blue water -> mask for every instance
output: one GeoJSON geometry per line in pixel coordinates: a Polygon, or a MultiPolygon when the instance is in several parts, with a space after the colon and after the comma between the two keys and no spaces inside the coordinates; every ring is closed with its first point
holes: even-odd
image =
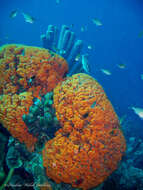
{"type": "Polygon", "coordinates": [[[59,29],[63,23],[69,26],[73,25],[74,26],[70,29],[75,32],[77,36],[77,38],[83,40],[84,44],[83,52],[89,54],[89,65],[91,69],[90,75],[96,78],[104,88],[116,111],[119,116],[127,115],[127,118],[130,124],[130,136],[143,137],[143,122],[130,108],[131,106],[138,107],[143,107],[143,81],[140,76],[143,72],[143,35],[140,39],[138,35],[143,29],[143,1],[139,0],[99,0],[101,1],[93,0],[62,0],[58,5],[55,0],[26,0],[22,1],[16,0],[0,0],[0,45],[8,43],[17,43],[42,47],[42,43],[40,39],[40,35],[46,32],[48,24],[56,25],[59,29]],[[37,20],[32,24],[26,23],[21,13],[22,11],[29,14],[37,20]],[[103,26],[96,26],[91,20],[96,17],[103,23],[103,26]],[[17,9],[18,9],[18,14],[13,20],[9,16],[11,11],[17,9]],[[104,74],[99,70],[103,68],[110,70],[112,74],[108,76],[104,74]],[[116,66],[121,63],[126,63],[126,69],[121,69],[116,66]],[[87,28],[84,32],[80,31],[83,26],[87,28]],[[93,46],[91,50],[86,47],[89,45],[93,46]]]}
{"type": "MultiPolygon", "coordinates": [[[[141,80],[141,74],[143,74],[143,35],[139,38],[139,34],[143,29],[143,0],[71,0],[61,0],[58,5],[55,0],[0,0],[0,46],[5,44],[14,43],[42,47],[42,43],[40,36],[45,33],[49,24],[55,25],[60,29],[63,24],[69,26],[73,32],[75,32],[77,39],[82,39],[84,44],[83,53],[89,53],[89,59],[90,75],[97,79],[98,81],[103,87],[116,112],[119,117],[125,116],[124,129],[126,139],[132,137],[136,137],[136,139],[143,139],[143,120],[132,111],[131,106],[143,108],[143,80],[141,80]],[[22,12],[30,14],[31,16],[35,18],[35,22],[32,24],[25,22],[22,12]],[[103,26],[96,26],[92,21],[93,18],[97,18],[102,22],[103,26]],[[9,17],[10,13],[15,9],[19,10],[17,16],[13,19],[9,17]],[[101,72],[101,69],[106,69],[110,71],[112,75],[108,76],[101,72]],[[117,65],[122,63],[126,65],[125,69],[120,69],[117,65]],[[80,31],[83,26],[86,31],[80,31]],[[89,44],[93,49],[88,49],[89,44]]],[[[142,162],[139,162],[141,168],[142,162]]]]}

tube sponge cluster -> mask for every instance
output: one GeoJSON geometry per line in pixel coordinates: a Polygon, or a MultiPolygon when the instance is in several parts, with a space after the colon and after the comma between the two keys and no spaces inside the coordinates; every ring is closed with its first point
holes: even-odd
{"type": "Polygon", "coordinates": [[[1,47],[0,52],[0,113],[0,121],[3,125],[10,133],[13,137],[18,139],[21,143],[25,143],[29,150],[33,150],[34,146],[37,140],[36,137],[29,133],[28,129],[21,116],[28,114],[30,106],[32,106],[34,98],[40,99],[42,95],[46,94],[48,92],[52,91],[59,81],[63,80],[63,78],[68,70],[68,66],[65,60],[60,56],[43,48],[32,47],[12,44],[13,45],[6,45],[1,47]]]}
{"type": "Polygon", "coordinates": [[[56,110],[56,115],[62,127],[55,133],[55,137],[47,142],[43,151],[43,162],[47,175],[48,176],[58,183],[63,182],[72,184],[73,187],[81,188],[85,190],[97,186],[105,180],[117,167],[126,148],[126,145],[124,137],[120,128],[119,122],[116,114],[102,87],[98,83],[98,82],[88,75],[80,73],[68,78],[64,81],[58,84],[54,90],[54,106],[56,110]]]}
{"type": "MultiPolygon", "coordinates": [[[[76,40],[75,33],[71,31],[70,30],[66,25],[62,25],[61,29],[62,30],[58,31],[57,27],[53,25],[49,25],[47,30],[46,35],[42,35],[41,38],[43,43],[43,47],[47,49],[49,49],[55,52],[63,57],[67,60],[69,68],[69,70],[73,67],[73,63],[75,63],[75,61],[76,57],[80,54],[83,46],[83,44],[82,40],[76,40]]],[[[79,62],[79,67],[81,67],[81,65],[79,62]]]]}

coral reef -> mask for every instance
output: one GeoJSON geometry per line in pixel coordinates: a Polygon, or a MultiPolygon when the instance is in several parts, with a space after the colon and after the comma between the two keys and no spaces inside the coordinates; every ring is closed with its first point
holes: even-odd
{"type": "Polygon", "coordinates": [[[15,139],[11,136],[9,139],[8,147],[8,151],[6,155],[6,163],[8,167],[9,170],[6,178],[3,183],[0,187],[0,189],[4,189],[4,186],[10,187],[15,190],[16,189],[22,189],[41,190],[47,187],[47,189],[51,190],[52,189],[50,184],[45,174],[45,171],[43,165],[42,157],[41,153],[35,151],[33,152],[29,152],[24,145],[24,144],[19,143],[19,141],[15,139]]]}
{"type": "MultiPolygon", "coordinates": [[[[63,57],[52,52],[52,47],[49,51],[47,49],[14,44],[1,47],[0,52],[0,122],[12,136],[9,140],[14,139],[9,145],[5,160],[8,168],[9,172],[1,188],[10,181],[15,183],[19,180],[22,181],[23,176],[20,176],[21,171],[27,175],[32,176],[31,181],[36,186],[32,186],[32,189],[38,190],[55,188],[60,189],[66,189],[81,188],[85,190],[99,185],[117,168],[119,163],[126,148],[125,140],[121,130],[119,122],[116,114],[104,91],[97,81],[88,75],[81,73],[65,78],[71,63],[73,63],[77,52],[80,50],[81,42],[77,41],[72,41],[72,35],[65,26],[61,29],[59,42],[56,36],[58,32],[50,25],[46,39],[50,47],[56,45],[58,53],[70,60],[68,64],[63,57]],[[57,183],[62,184],[55,184],[53,180],[57,183]]],[[[29,181],[25,178],[25,182],[29,181]]]]}
{"type": "Polygon", "coordinates": [[[52,91],[59,81],[61,81],[67,72],[68,70],[68,66],[65,60],[60,56],[43,48],[32,47],[21,45],[11,44],[13,45],[6,45],[1,47],[0,52],[0,113],[0,122],[10,133],[13,137],[18,139],[21,143],[25,143],[28,149],[32,151],[34,148],[34,144],[36,143],[37,139],[33,134],[29,133],[28,129],[22,118],[23,114],[28,114],[30,106],[32,106],[34,98],[40,99],[42,95],[46,94],[48,92],[52,91]]]}
{"type": "Polygon", "coordinates": [[[143,158],[142,160],[143,154],[143,141],[140,139],[134,137],[130,137],[129,140],[128,142],[127,140],[127,149],[122,161],[118,169],[103,183],[101,188],[100,189],[100,190],[104,190],[108,189],[113,190],[142,190],[143,188],[143,164],[142,166],[143,158]]]}
{"type": "MultiPolygon", "coordinates": [[[[123,158],[122,162],[121,162],[119,167],[106,181],[99,186],[95,188],[92,189],[95,190],[108,190],[106,189],[115,190],[142,190],[143,186],[143,170],[141,169],[142,165],[140,165],[140,168],[135,168],[136,164],[142,160],[143,150],[143,142],[139,139],[132,137],[131,136],[130,140],[127,145],[127,151],[123,158]],[[140,146],[137,145],[140,144],[140,146]]],[[[9,146],[10,150],[13,145],[15,149],[20,152],[20,158],[23,164],[22,163],[23,170],[27,170],[28,174],[29,175],[34,177],[33,182],[28,181],[29,178],[19,175],[21,174],[21,170],[15,172],[10,181],[9,185],[6,185],[12,187],[12,189],[27,189],[31,187],[36,190],[39,190],[39,186],[41,190],[46,189],[61,190],[73,190],[76,188],[72,188],[69,184],[62,183],[58,184],[54,183],[54,181],[47,178],[46,178],[43,166],[42,158],[40,154],[34,153],[26,153],[23,145],[22,145],[17,141],[13,139],[10,144],[9,146]],[[34,184],[36,185],[31,185],[34,184]]],[[[26,171],[23,171],[24,174],[25,172],[26,171]]],[[[25,175],[27,176],[27,173],[25,175]]]]}
{"type": "Polygon", "coordinates": [[[88,189],[96,186],[102,183],[118,166],[118,164],[126,148],[126,145],[124,137],[120,128],[119,122],[111,104],[107,98],[102,87],[98,83],[98,82],[88,75],[80,73],[68,78],[64,81],[58,84],[54,90],[54,106],[56,110],[56,115],[62,127],[55,133],[55,137],[47,142],[43,151],[43,164],[46,169],[47,176],[53,179],[57,183],[63,182],[72,184],[72,186],[84,189],[88,189]]]}

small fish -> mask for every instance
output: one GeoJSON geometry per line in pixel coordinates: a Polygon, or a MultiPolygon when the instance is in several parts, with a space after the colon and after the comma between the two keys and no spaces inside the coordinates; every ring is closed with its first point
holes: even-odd
{"type": "Polygon", "coordinates": [[[97,26],[102,26],[103,25],[99,19],[95,18],[91,20],[94,22],[93,23],[97,26]]]}
{"type": "Polygon", "coordinates": [[[107,75],[111,75],[111,72],[110,71],[105,69],[101,69],[101,73],[102,72],[107,75]]]}
{"type": "Polygon", "coordinates": [[[143,31],[139,32],[138,36],[139,38],[143,37],[143,31]]]}
{"type": "Polygon", "coordinates": [[[120,117],[119,120],[120,125],[122,125],[127,117],[128,116],[124,115],[120,117]]]}
{"type": "Polygon", "coordinates": [[[143,80],[143,74],[141,74],[141,80],[143,80]]]}
{"type": "Polygon", "coordinates": [[[82,31],[80,32],[83,32],[87,30],[87,26],[82,26],[80,30],[82,31]]]}
{"type": "Polygon", "coordinates": [[[124,69],[126,66],[126,65],[122,63],[117,65],[120,69],[124,69]]]}
{"type": "Polygon", "coordinates": [[[82,33],[83,31],[84,33],[85,29],[82,25],[81,30],[82,33]]]}
{"type": "Polygon", "coordinates": [[[9,18],[10,17],[11,18],[15,18],[17,15],[18,11],[17,10],[13,10],[10,14],[9,18]]]}
{"type": "Polygon", "coordinates": [[[52,50],[58,54],[62,55],[66,54],[66,50],[57,48],[55,45],[53,47],[52,45],[52,50]]]}
{"type": "Polygon", "coordinates": [[[60,51],[59,49],[59,54],[62,55],[66,54],[66,50],[62,49],[60,51]]]}
{"type": "Polygon", "coordinates": [[[26,23],[27,22],[33,24],[35,22],[35,18],[28,14],[24,13],[22,13],[24,17],[26,23]]]}
{"type": "Polygon", "coordinates": [[[131,107],[131,108],[135,113],[136,114],[142,119],[143,119],[143,108],[135,107],[131,107]]]}
{"type": "Polygon", "coordinates": [[[79,54],[75,57],[75,61],[79,61],[80,59],[80,54],[79,54]]]}
{"type": "Polygon", "coordinates": [[[91,50],[92,48],[91,44],[90,46],[89,44],[87,48],[91,50]]]}
{"type": "Polygon", "coordinates": [[[84,71],[88,73],[89,73],[89,67],[88,63],[87,54],[83,55],[81,57],[82,66],[84,71]]]}

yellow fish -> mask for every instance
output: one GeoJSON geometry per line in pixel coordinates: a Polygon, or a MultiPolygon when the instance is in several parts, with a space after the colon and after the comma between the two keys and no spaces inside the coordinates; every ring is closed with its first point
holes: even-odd
{"type": "Polygon", "coordinates": [[[97,26],[102,26],[103,25],[99,19],[95,18],[91,20],[94,22],[93,23],[97,26]]]}
{"type": "Polygon", "coordinates": [[[11,18],[15,18],[17,15],[18,11],[17,10],[13,10],[10,14],[9,17],[11,18]]]}
{"type": "Polygon", "coordinates": [[[33,24],[35,22],[35,18],[28,14],[24,13],[22,13],[25,20],[25,22],[27,22],[33,24]]]}
{"type": "Polygon", "coordinates": [[[110,71],[105,69],[101,69],[101,73],[102,72],[107,75],[111,75],[111,72],[110,71]]]}
{"type": "Polygon", "coordinates": [[[131,107],[131,108],[134,112],[135,113],[142,119],[143,119],[143,108],[135,107],[131,107]]]}
{"type": "Polygon", "coordinates": [[[121,64],[116,65],[121,69],[123,69],[127,66],[126,65],[121,63],[121,64]]]}

